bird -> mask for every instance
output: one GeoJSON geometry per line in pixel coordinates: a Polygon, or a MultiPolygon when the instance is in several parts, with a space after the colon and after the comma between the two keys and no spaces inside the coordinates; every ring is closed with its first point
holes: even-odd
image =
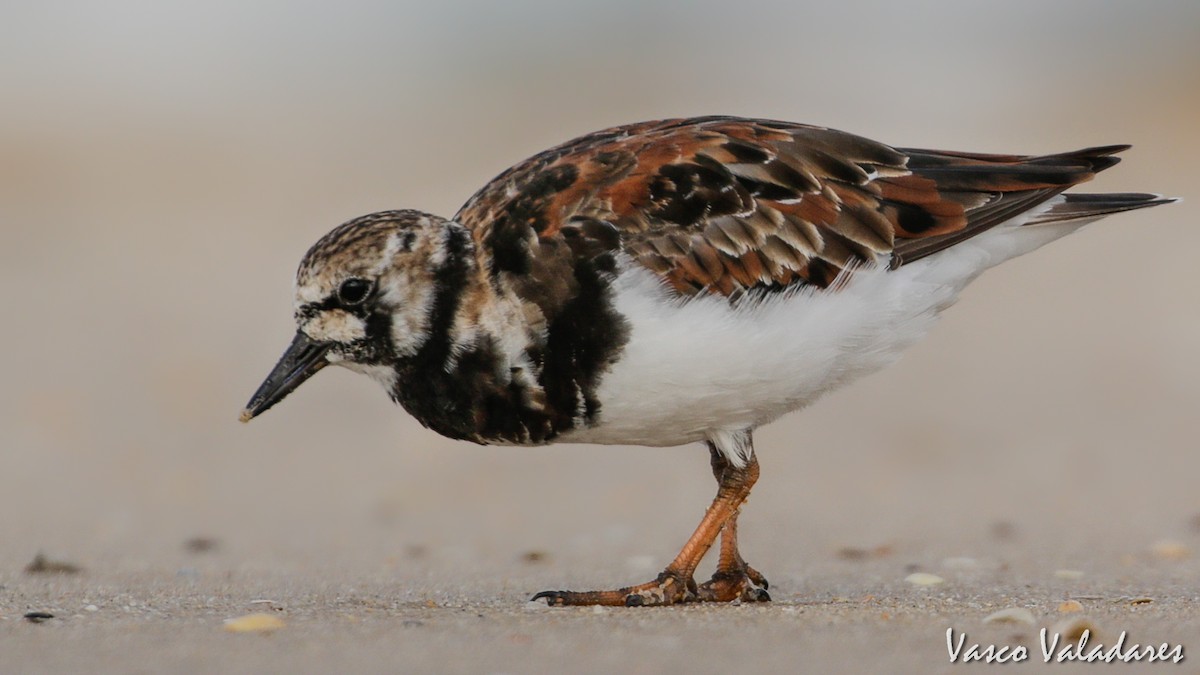
{"type": "Polygon", "coordinates": [[[1173,202],[1160,194],[1067,192],[1117,163],[1124,144],[1045,155],[989,154],[895,147],[836,129],[775,120],[714,116],[658,120],[617,126],[578,137],[520,162],[485,185],[450,219],[415,210],[387,210],[349,220],[319,239],[303,256],[295,281],[295,338],[240,415],[244,422],[268,410],[328,364],[369,375],[418,422],[445,437],[478,443],[524,446],[570,443],[669,446],[704,443],[718,490],[690,539],[660,574],[645,583],[599,591],[544,590],[531,598],[552,605],[652,606],[696,602],[770,601],[768,580],[742,558],[736,533],[739,513],[760,473],[753,431],[890,362],[923,337],[969,282],[995,264],[1026,253],[1108,215],[1173,202]],[[696,584],[695,569],[719,538],[717,569],[707,582],[696,584]]]}

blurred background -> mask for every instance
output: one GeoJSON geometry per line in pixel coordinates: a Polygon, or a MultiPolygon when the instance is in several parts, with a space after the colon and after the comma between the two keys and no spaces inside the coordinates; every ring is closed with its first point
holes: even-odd
{"type": "Polygon", "coordinates": [[[992,556],[1029,569],[1096,568],[1166,539],[1198,544],[1200,280],[1195,161],[1200,154],[1200,4],[1193,2],[668,2],[346,3],[190,1],[7,3],[0,7],[0,261],[3,371],[0,402],[0,578],[14,579],[38,551],[77,563],[96,579],[171,579],[183,567],[201,575],[281,573],[337,586],[375,577],[401,597],[464,591],[512,601],[545,587],[621,584],[647,579],[673,556],[714,493],[705,450],[561,446],[549,449],[486,448],[446,440],[420,427],[366,378],[331,368],[248,427],[236,415],[291,339],[291,276],[306,247],[335,224],[370,211],[411,206],[448,216],[491,176],[545,147],[598,128],[644,119],[711,114],[769,117],[832,126],[898,145],[994,152],[1053,152],[1113,142],[1135,147],[1088,189],[1160,192],[1185,198],[1182,204],[1115,217],[985,275],[902,362],[758,433],[763,476],[743,517],[743,552],[780,587],[799,594],[857,582],[849,550],[893,552],[881,575],[959,555],[992,556]],[[197,559],[183,544],[197,537],[215,543],[215,554],[197,559]]]}

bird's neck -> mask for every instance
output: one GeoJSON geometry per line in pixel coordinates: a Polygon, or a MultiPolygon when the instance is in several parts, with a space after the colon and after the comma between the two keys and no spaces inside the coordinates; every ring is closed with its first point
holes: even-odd
{"type": "Polygon", "coordinates": [[[540,360],[545,332],[544,325],[529,321],[529,309],[506,283],[490,273],[477,259],[475,246],[465,229],[449,234],[444,262],[436,273],[434,297],[429,319],[428,337],[413,355],[400,358],[395,367],[397,376],[392,387],[391,396],[424,425],[448,437],[484,443],[538,444],[549,440],[572,420],[557,419],[544,405],[545,395],[540,382],[540,360]]]}

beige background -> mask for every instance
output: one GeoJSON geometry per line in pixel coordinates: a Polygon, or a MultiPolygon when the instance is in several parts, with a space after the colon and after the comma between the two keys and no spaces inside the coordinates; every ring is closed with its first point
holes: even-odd
{"type": "Polygon", "coordinates": [[[1045,626],[1063,598],[1079,597],[1102,630],[1145,642],[1182,641],[1200,659],[1197,403],[1200,399],[1200,230],[1194,161],[1200,154],[1200,5],[1190,2],[648,3],[629,0],[576,6],[547,2],[439,4],[175,2],[9,3],[0,8],[0,309],[4,379],[0,389],[0,672],[601,672],[948,669],[944,629],[1034,648],[1038,626],[982,624],[994,609],[1027,605],[1045,626]],[[537,150],[593,129],[634,120],[718,112],[832,125],[895,144],[981,151],[1048,152],[1123,141],[1136,145],[1095,189],[1160,191],[1188,202],[1115,218],[985,275],[902,362],[758,433],[763,476],[743,517],[743,552],[772,580],[772,606],[609,611],[532,609],[524,599],[540,589],[601,587],[646,580],[673,556],[714,492],[703,448],[484,448],[445,440],[419,427],[365,378],[328,370],[253,425],[238,425],[236,414],[291,338],[290,277],[306,247],[340,221],[377,209],[409,206],[448,215],[491,176],[537,150]],[[289,624],[270,638],[224,633],[221,620],[265,608],[289,624]],[[30,575],[21,571],[37,552],[84,567],[78,575],[30,575]],[[917,590],[902,581],[914,569],[943,575],[946,585],[917,590]],[[1179,561],[1152,552],[1167,539],[1193,553],[1179,561]],[[185,541],[212,537],[215,551],[189,553],[185,541]],[[58,617],[38,626],[20,618],[35,609],[58,617]],[[1054,576],[1061,568],[1084,572],[1075,582],[1054,576]]]}

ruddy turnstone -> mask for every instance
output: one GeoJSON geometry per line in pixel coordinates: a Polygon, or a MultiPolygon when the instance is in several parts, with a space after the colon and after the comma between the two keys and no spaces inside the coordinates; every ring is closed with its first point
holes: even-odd
{"type": "Polygon", "coordinates": [[[939,313],[981,272],[1110,214],[1168,203],[1172,199],[1141,193],[1064,193],[1116,163],[1122,144],[1040,156],[983,154],[898,148],[832,129],[780,121],[711,117],[655,121],[612,128],[574,139],[514,166],[477,192],[451,220],[413,210],[380,211],[339,225],[307,251],[297,273],[295,311],[298,333],[241,415],[245,422],[276,404],[325,365],[337,364],[369,375],[422,424],[447,437],[487,444],[595,443],[670,446],[702,441],[708,446],[718,494],[678,556],[653,581],[620,589],[593,592],[547,591],[533,596],[557,605],[658,605],[692,601],[769,600],[766,579],[745,562],[737,549],[737,514],[760,473],[751,435],[756,428],[816,400],[820,395],[890,363],[926,333],[939,313]],[[722,541],[715,575],[698,586],[692,574],[719,534],[722,541]]]}

